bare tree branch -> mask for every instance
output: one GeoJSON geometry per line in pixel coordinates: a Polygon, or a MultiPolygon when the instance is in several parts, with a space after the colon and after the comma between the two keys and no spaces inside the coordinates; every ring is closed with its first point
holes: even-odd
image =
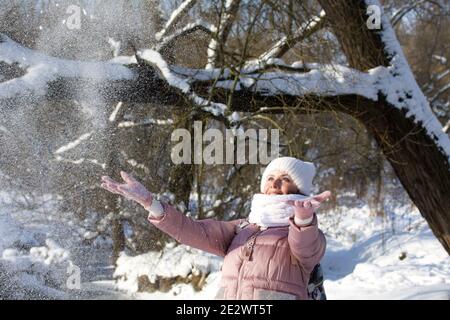
{"type": "Polygon", "coordinates": [[[449,119],[443,128],[443,131],[447,133],[450,127],[450,119],[449,119]]]}
{"type": "Polygon", "coordinates": [[[418,6],[423,3],[427,1],[425,0],[419,0],[412,3],[413,4],[408,4],[403,6],[394,13],[391,18],[391,22],[392,26],[394,26],[401,21],[401,20],[405,15],[418,6]]]}
{"type": "Polygon", "coordinates": [[[431,3],[437,6],[441,9],[443,10],[444,9],[440,3],[436,1],[428,0],[417,0],[411,4],[407,4],[403,6],[394,13],[391,18],[391,22],[392,26],[394,26],[400,22],[404,16],[413,10],[425,3],[431,3]]]}
{"type": "Polygon", "coordinates": [[[430,101],[433,102],[437,100],[440,96],[448,90],[450,89],[450,83],[447,84],[438,90],[433,96],[433,97],[430,98],[430,101]]]}
{"type": "Polygon", "coordinates": [[[260,55],[259,59],[262,61],[266,61],[272,58],[280,58],[290,49],[297,43],[302,41],[324,27],[325,23],[325,11],[322,10],[319,15],[315,17],[306,23],[302,25],[296,30],[292,36],[286,36],[275,44],[274,46],[264,53],[260,55]]]}

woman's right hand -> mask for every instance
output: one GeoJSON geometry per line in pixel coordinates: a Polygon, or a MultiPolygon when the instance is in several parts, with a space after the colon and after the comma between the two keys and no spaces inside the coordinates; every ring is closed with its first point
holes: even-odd
{"type": "Polygon", "coordinates": [[[107,176],[101,176],[102,182],[101,187],[113,193],[121,195],[128,199],[136,202],[143,206],[147,210],[151,206],[153,199],[152,194],[138,181],[133,177],[127,173],[121,170],[120,174],[125,182],[124,184],[119,183],[115,181],[111,178],[107,176]]]}

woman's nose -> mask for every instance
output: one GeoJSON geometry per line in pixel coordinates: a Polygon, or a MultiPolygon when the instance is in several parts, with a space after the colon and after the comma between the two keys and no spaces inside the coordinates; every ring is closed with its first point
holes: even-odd
{"type": "Polygon", "coordinates": [[[273,188],[277,188],[281,187],[281,180],[279,179],[274,179],[272,185],[273,188]]]}

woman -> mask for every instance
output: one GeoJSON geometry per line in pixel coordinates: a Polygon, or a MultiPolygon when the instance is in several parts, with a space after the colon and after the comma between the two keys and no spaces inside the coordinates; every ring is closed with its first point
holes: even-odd
{"type": "Polygon", "coordinates": [[[270,162],[263,173],[260,188],[262,193],[254,195],[248,220],[218,221],[212,219],[196,220],[187,217],[172,206],[154,199],[151,193],[140,183],[124,171],[120,173],[126,184],[121,184],[106,176],[102,177],[102,187],[111,192],[119,194],[140,204],[149,212],[149,221],[158,228],[182,243],[225,258],[222,267],[221,286],[216,298],[223,299],[309,299],[307,288],[311,272],[324,255],[326,244],[324,235],[318,228],[317,216],[314,211],[330,196],[330,192],[326,191],[319,195],[309,197],[315,172],[314,164],[289,157],[280,157],[270,162]]]}

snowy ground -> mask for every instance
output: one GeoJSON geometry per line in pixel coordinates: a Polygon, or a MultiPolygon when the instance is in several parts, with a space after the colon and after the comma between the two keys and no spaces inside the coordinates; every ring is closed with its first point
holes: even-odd
{"type": "Polygon", "coordinates": [[[325,216],[322,220],[323,228],[327,233],[328,248],[323,261],[324,271],[326,276],[325,287],[329,299],[450,299],[450,258],[418,212],[407,207],[397,209],[389,214],[389,219],[374,219],[368,216],[367,210],[361,209],[349,209],[343,219],[333,226],[325,216]]]}
{"type": "MultiPolygon", "coordinates": [[[[0,276],[1,280],[0,297],[9,298],[66,299],[213,299],[219,282],[221,259],[188,247],[169,244],[162,253],[149,253],[134,257],[123,253],[119,260],[119,265],[115,272],[109,264],[110,249],[108,242],[87,246],[82,240],[87,231],[63,215],[51,214],[51,206],[27,211],[15,211],[3,201],[8,198],[3,193],[0,214],[0,276]],[[208,274],[202,291],[197,291],[189,284],[174,284],[168,292],[138,293],[138,276],[146,275],[152,283],[159,277],[169,278],[179,276],[185,277],[191,273],[195,275],[208,274]],[[67,290],[67,268],[71,265],[81,266],[81,290],[67,290]],[[113,281],[113,272],[119,282],[113,281]]],[[[436,239],[419,213],[409,206],[385,208],[387,215],[385,219],[370,217],[368,207],[360,203],[359,208],[340,208],[338,212],[319,213],[320,225],[327,238],[327,251],[322,263],[325,275],[325,289],[329,299],[450,299],[450,258],[436,239]]]]}
{"type": "Polygon", "coordinates": [[[112,279],[113,269],[109,265],[111,247],[109,242],[100,238],[88,244],[85,239],[90,233],[87,227],[88,221],[77,222],[69,213],[57,212],[54,208],[54,203],[51,197],[37,198],[37,205],[29,205],[30,201],[23,201],[15,194],[13,202],[11,194],[0,191],[0,298],[29,299],[73,299],[82,298],[91,293],[73,289],[66,284],[72,283],[69,278],[74,274],[74,266],[80,268],[80,282],[87,282],[112,279]]]}
{"type": "MultiPolygon", "coordinates": [[[[450,299],[450,258],[434,236],[424,220],[417,211],[408,207],[398,207],[388,211],[385,219],[371,217],[367,206],[360,208],[340,208],[341,213],[331,212],[319,215],[322,228],[326,234],[328,246],[326,254],[322,262],[326,279],[324,283],[328,299],[450,299]]],[[[221,273],[212,267],[212,272],[207,279],[207,284],[202,292],[195,292],[191,286],[183,284],[174,286],[169,293],[138,293],[133,297],[145,299],[212,299],[217,288],[221,273]]],[[[143,264],[149,268],[141,273],[153,276],[163,273],[158,270],[168,270],[173,263],[171,255],[164,255],[159,262],[164,268],[151,267],[152,256],[143,264]]],[[[131,276],[143,262],[141,257],[121,260],[123,264],[116,272],[131,276]]],[[[179,264],[201,261],[207,255],[197,252],[198,259],[193,258],[195,250],[181,246],[192,256],[187,259],[179,259],[179,264]]],[[[123,288],[135,292],[126,282],[122,282],[123,288]]]]}

